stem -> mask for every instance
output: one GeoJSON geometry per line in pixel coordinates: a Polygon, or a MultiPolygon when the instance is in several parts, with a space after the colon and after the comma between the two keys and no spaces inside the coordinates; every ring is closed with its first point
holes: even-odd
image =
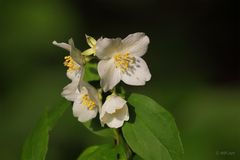
{"type": "Polygon", "coordinates": [[[124,146],[125,154],[126,152],[127,158],[128,160],[131,159],[132,155],[132,152],[129,146],[125,140],[124,139],[120,131],[121,130],[116,129],[112,130],[114,131],[115,139],[115,143],[117,146],[121,144],[124,146]]]}
{"type": "Polygon", "coordinates": [[[125,141],[125,145],[127,152],[127,157],[129,160],[132,156],[132,151],[127,143],[125,141]]]}
{"type": "Polygon", "coordinates": [[[116,145],[119,145],[121,140],[121,136],[118,131],[118,129],[115,129],[113,130],[114,132],[116,145]]]}

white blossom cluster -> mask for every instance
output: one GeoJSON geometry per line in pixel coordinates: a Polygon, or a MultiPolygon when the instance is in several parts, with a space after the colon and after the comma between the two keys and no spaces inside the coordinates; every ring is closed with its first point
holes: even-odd
{"type": "Polygon", "coordinates": [[[69,51],[70,55],[65,57],[64,65],[68,68],[66,74],[71,81],[68,85],[63,88],[62,96],[68,100],[73,102],[73,115],[81,122],[86,122],[96,117],[99,112],[99,118],[102,125],[106,125],[111,128],[118,128],[122,126],[124,122],[129,120],[129,115],[127,101],[120,96],[115,91],[115,86],[122,80],[125,84],[137,86],[145,85],[145,83],[151,79],[151,75],[147,65],[141,57],[146,53],[150,40],[144,33],[138,32],[130,35],[123,39],[119,38],[112,39],[108,38],[100,38],[96,41],[93,37],[87,36],[85,37],[90,48],[82,52],[74,46],[74,42],[71,38],[68,43],[58,43],[54,40],[53,44],[69,51]],[[85,65],[88,61],[88,57],[94,57],[99,60],[97,69],[100,77],[100,84],[101,88],[97,89],[89,83],[84,81],[83,79],[85,71],[85,65]],[[102,102],[102,90],[105,92],[111,92],[104,102],[102,102]]]}

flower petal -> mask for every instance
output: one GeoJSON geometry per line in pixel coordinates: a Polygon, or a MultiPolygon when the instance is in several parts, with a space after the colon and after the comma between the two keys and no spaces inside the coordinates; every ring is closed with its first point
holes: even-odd
{"type": "Polygon", "coordinates": [[[70,55],[76,63],[78,63],[81,67],[83,64],[83,56],[81,55],[81,51],[75,47],[73,39],[71,39],[73,38],[69,39],[69,45],[71,46],[70,55]]]}
{"type": "Polygon", "coordinates": [[[86,92],[84,88],[88,89],[87,90],[87,92],[89,96],[97,105],[97,106],[101,106],[101,101],[99,100],[98,91],[90,84],[82,80],[80,80],[78,88],[79,88],[80,91],[81,89],[81,93],[82,93],[86,92]]]}
{"type": "Polygon", "coordinates": [[[71,48],[72,47],[68,44],[63,42],[59,43],[55,41],[52,42],[52,43],[57,46],[62,48],[70,52],[71,48]]]}
{"type": "Polygon", "coordinates": [[[74,101],[76,97],[78,89],[78,80],[77,78],[75,79],[70,83],[66,86],[64,87],[62,92],[61,95],[66,98],[66,99],[70,101],[74,101]]]}
{"type": "Polygon", "coordinates": [[[104,91],[105,92],[111,89],[117,84],[119,83],[121,78],[120,75],[120,70],[115,67],[114,60],[112,57],[111,59],[107,60],[101,60],[98,64],[98,71],[100,78],[101,76],[101,81],[100,83],[104,91]]]}
{"type": "Polygon", "coordinates": [[[124,51],[122,52],[128,52],[133,55],[135,56],[139,56],[139,57],[143,56],[146,52],[148,47],[148,45],[150,41],[148,36],[141,32],[139,32],[132,34],[128,35],[125,39],[122,40],[123,47],[122,47],[124,51]]]}
{"type": "Polygon", "coordinates": [[[98,110],[98,109],[96,106],[94,109],[90,110],[85,106],[82,105],[82,101],[81,99],[84,94],[80,93],[78,93],[76,98],[73,104],[73,115],[76,117],[78,117],[78,120],[81,122],[85,122],[91,119],[96,117],[98,110]]]}
{"type": "Polygon", "coordinates": [[[96,52],[94,48],[90,48],[86,50],[81,53],[82,55],[87,56],[94,54],[96,52]]]}
{"type": "Polygon", "coordinates": [[[116,112],[116,110],[121,109],[123,108],[126,103],[126,100],[125,100],[119,96],[111,95],[109,96],[108,96],[105,102],[102,107],[102,109],[103,111],[111,114],[116,112]]]}
{"type": "Polygon", "coordinates": [[[145,82],[150,80],[151,78],[151,74],[146,63],[143,59],[139,57],[135,57],[136,60],[134,64],[124,73],[122,73],[121,78],[126,84],[138,86],[139,85],[145,85],[145,82]]]}
{"type": "Polygon", "coordinates": [[[118,128],[122,126],[125,120],[126,122],[129,118],[128,108],[125,100],[119,96],[113,95],[109,95],[111,96],[108,96],[102,107],[102,109],[100,113],[100,119],[102,124],[107,124],[109,127],[114,128],[118,128]]]}
{"type": "Polygon", "coordinates": [[[120,49],[121,45],[121,38],[112,39],[106,38],[101,38],[97,40],[96,47],[96,56],[101,59],[106,59],[111,58],[114,54],[119,52],[121,48],[120,49]]]}
{"type": "Polygon", "coordinates": [[[86,40],[88,44],[90,47],[94,47],[96,45],[96,41],[93,37],[89,36],[86,34],[85,33],[86,40]]]}
{"type": "Polygon", "coordinates": [[[80,79],[81,75],[81,69],[77,70],[67,70],[66,74],[68,78],[72,80],[77,78],[80,79]]]}
{"type": "Polygon", "coordinates": [[[110,128],[118,128],[122,126],[124,122],[125,121],[129,120],[128,106],[125,104],[122,109],[119,110],[118,109],[116,113],[112,114],[106,113],[102,118],[101,116],[101,120],[103,124],[107,124],[110,128]]]}

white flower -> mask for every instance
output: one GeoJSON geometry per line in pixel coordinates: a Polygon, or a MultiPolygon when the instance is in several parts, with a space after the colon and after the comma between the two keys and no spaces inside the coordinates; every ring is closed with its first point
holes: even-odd
{"type": "Polygon", "coordinates": [[[77,91],[75,95],[76,95],[73,105],[73,115],[78,118],[79,121],[81,122],[85,122],[93,118],[95,118],[98,112],[98,110],[101,105],[101,103],[98,97],[98,93],[96,89],[94,87],[87,83],[81,80],[79,86],[82,86],[79,89],[80,92],[77,91]]]}
{"type": "Polygon", "coordinates": [[[122,126],[124,122],[124,121],[128,121],[129,119],[128,107],[125,100],[119,96],[113,95],[109,95],[111,96],[108,96],[102,107],[100,114],[100,119],[102,124],[106,124],[111,128],[118,128],[122,126]]]}
{"type": "Polygon", "coordinates": [[[64,87],[62,92],[61,95],[65,98],[70,101],[74,101],[77,95],[78,89],[79,80],[80,79],[77,78],[73,79],[71,83],[70,83],[64,87]]]}
{"type": "Polygon", "coordinates": [[[149,42],[149,38],[143,33],[138,32],[133,34],[128,35],[125,39],[117,38],[116,39],[102,38],[98,39],[96,45],[96,56],[101,60],[98,65],[98,72],[101,78],[101,85],[105,92],[111,89],[122,80],[125,83],[131,85],[144,85],[147,80],[148,82],[151,78],[151,75],[147,65],[141,57],[146,53],[148,46],[149,42]]]}
{"type": "Polygon", "coordinates": [[[63,88],[63,92],[60,94],[68,100],[70,101],[74,101],[76,94],[79,81],[81,79],[83,68],[83,59],[81,53],[81,51],[76,48],[75,49],[74,43],[72,39],[70,39],[69,42],[69,44],[63,43],[58,43],[55,41],[53,41],[53,44],[59,47],[63,48],[68,51],[69,51],[70,55],[69,56],[65,56],[65,60],[64,64],[67,68],[68,67],[66,74],[68,78],[72,80],[72,82],[63,88]]]}
{"type": "Polygon", "coordinates": [[[76,77],[80,77],[81,71],[81,67],[83,64],[83,59],[81,53],[81,51],[76,48],[75,49],[74,43],[72,39],[70,39],[69,42],[69,44],[61,42],[62,43],[59,43],[55,41],[53,41],[53,44],[66,50],[69,51],[70,55],[64,57],[65,61],[64,64],[67,68],[68,67],[67,73],[67,77],[72,80],[76,77]]]}

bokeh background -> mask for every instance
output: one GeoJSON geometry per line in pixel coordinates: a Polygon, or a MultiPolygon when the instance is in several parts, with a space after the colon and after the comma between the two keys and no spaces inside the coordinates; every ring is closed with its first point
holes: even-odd
{"type": "MultiPolygon", "coordinates": [[[[129,87],[128,90],[140,92],[153,98],[173,114],[180,131],[185,151],[184,160],[216,160],[239,159],[240,155],[240,76],[239,35],[238,24],[239,18],[238,5],[230,1],[218,0],[212,1],[208,0],[182,1],[172,0],[168,1],[164,0],[88,0],[84,1],[78,0],[73,1],[67,0],[46,0],[36,1],[24,0],[20,1],[14,0],[0,1],[0,45],[1,57],[0,68],[1,72],[0,113],[0,156],[2,160],[10,160],[19,159],[22,145],[29,132],[33,127],[39,117],[46,107],[58,104],[61,99],[60,93],[62,89],[69,81],[65,75],[66,68],[62,65],[63,57],[68,53],[50,43],[54,40],[67,42],[68,38],[73,37],[77,46],[81,49],[87,49],[84,37],[85,32],[97,38],[101,36],[110,37],[124,37],[131,33],[140,31],[144,32],[150,37],[151,41],[148,52],[144,57],[148,64],[153,76],[151,81],[144,87],[129,87]]],[[[47,160],[65,160],[76,159],[84,148],[93,144],[100,144],[110,140],[93,135],[85,129],[72,115],[70,107],[51,133],[49,149],[47,160]]]]}

